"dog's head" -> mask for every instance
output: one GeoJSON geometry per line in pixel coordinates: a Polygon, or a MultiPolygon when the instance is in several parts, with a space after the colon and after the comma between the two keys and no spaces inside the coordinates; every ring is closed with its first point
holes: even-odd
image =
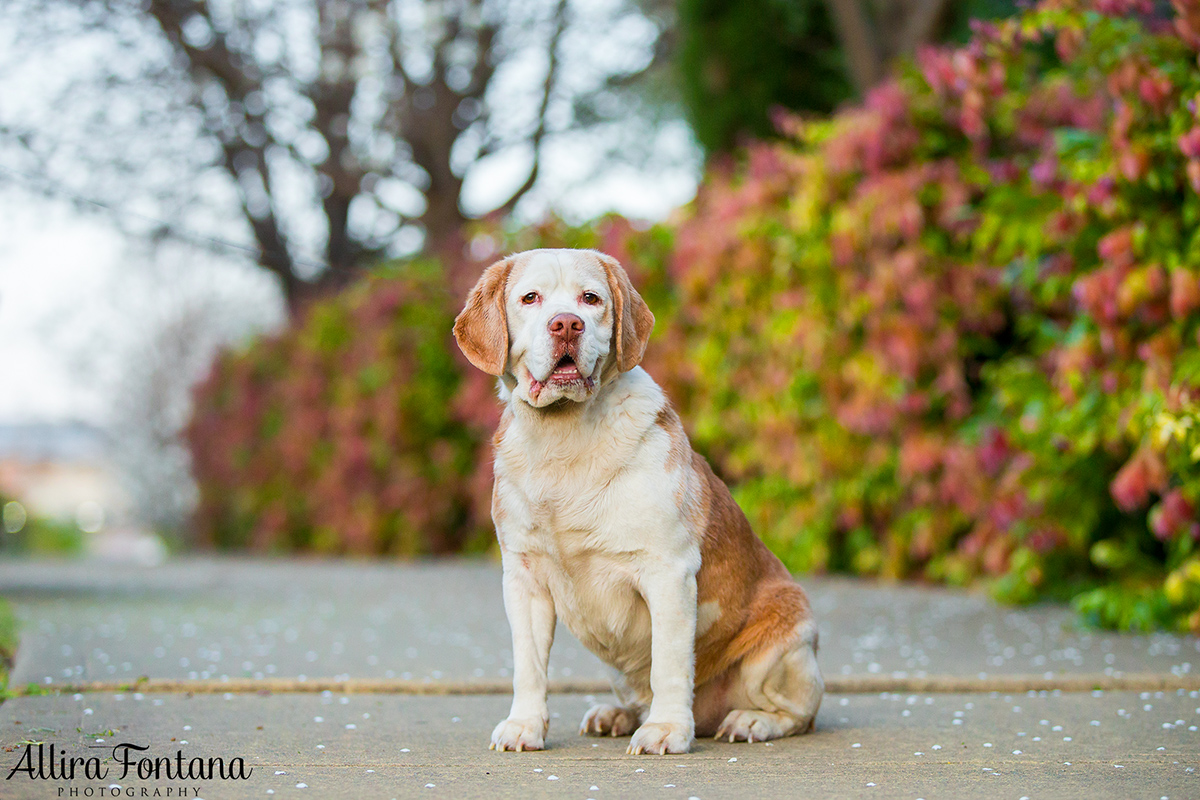
{"type": "Polygon", "coordinates": [[[617,260],[592,250],[530,250],[504,259],[488,267],[470,293],[465,307],[455,320],[454,333],[461,350],[472,364],[488,373],[502,377],[513,395],[541,409],[561,400],[580,402],[590,399],[605,381],[638,365],[643,355],[655,319],[617,260]]]}

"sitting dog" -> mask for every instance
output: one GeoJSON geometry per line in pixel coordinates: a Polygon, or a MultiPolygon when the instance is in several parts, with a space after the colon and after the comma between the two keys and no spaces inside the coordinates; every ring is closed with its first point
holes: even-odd
{"type": "Polygon", "coordinates": [[[639,366],[655,319],[616,259],[588,250],[534,250],[510,256],[486,269],[453,325],[457,343],[472,365],[499,378],[504,411],[495,438],[495,480],[491,507],[502,556],[504,607],[513,632],[514,696],[509,716],[492,733],[493,750],[542,750],[548,729],[547,664],[557,619],[614,670],[613,686],[620,705],[597,705],[586,712],[580,734],[632,736],[628,753],[687,753],[696,734],[753,742],[811,730],[825,687],[816,661],[817,631],[806,595],[757,537],[726,487],[690,445],[680,421],[659,386],[639,366]]]}

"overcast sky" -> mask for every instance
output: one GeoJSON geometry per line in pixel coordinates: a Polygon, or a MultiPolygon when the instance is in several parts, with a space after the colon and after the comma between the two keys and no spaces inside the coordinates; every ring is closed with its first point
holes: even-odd
{"type": "Polygon", "coordinates": [[[97,417],[99,397],[77,378],[70,362],[79,351],[90,349],[86,341],[106,323],[92,299],[115,277],[113,268],[120,242],[103,227],[48,203],[36,202],[9,188],[0,194],[3,234],[0,238],[0,371],[0,421],[97,417]]]}

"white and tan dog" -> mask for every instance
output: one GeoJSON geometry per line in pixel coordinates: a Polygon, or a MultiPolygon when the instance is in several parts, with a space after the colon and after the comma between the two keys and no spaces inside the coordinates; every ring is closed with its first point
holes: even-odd
{"type": "Polygon", "coordinates": [[[506,406],[495,439],[495,480],[492,509],[502,555],[504,604],[513,635],[514,697],[509,716],[491,734],[494,750],[542,750],[548,729],[547,664],[557,618],[615,671],[614,688],[621,705],[596,705],[583,717],[581,734],[633,735],[629,753],[687,753],[696,733],[756,742],[811,730],[824,686],[816,661],[817,631],[805,593],[755,535],[724,484],[690,446],[679,419],[660,388],[639,366],[655,319],[618,262],[602,253],[580,250],[537,250],[513,255],[486,269],[453,326],[459,346],[473,365],[500,378],[500,395],[506,406]]]}

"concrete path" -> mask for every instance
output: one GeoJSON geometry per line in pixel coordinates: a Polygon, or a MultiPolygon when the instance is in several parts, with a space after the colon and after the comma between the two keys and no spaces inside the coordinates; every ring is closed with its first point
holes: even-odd
{"type": "MultiPolygon", "coordinates": [[[[432,797],[870,797],[889,798],[1200,797],[1200,639],[1165,635],[1131,636],[1078,630],[1069,609],[1001,609],[977,594],[908,587],[881,587],[835,579],[804,579],[821,623],[821,664],[832,685],[866,678],[901,686],[906,678],[966,678],[983,691],[964,695],[935,691],[827,695],[813,735],[764,744],[699,743],[689,756],[627,757],[624,740],[579,738],[577,724],[593,698],[580,694],[554,695],[548,751],[504,755],[486,750],[490,730],[507,712],[508,696],[221,692],[220,681],[301,678],[313,687],[326,678],[492,691],[510,675],[511,656],[496,564],[460,561],[407,565],[189,560],[149,569],[90,564],[0,562],[0,594],[12,601],[25,628],[12,683],[50,689],[90,681],[133,681],[139,678],[197,680],[217,693],[94,692],[18,697],[0,705],[0,797],[111,796],[108,786],[121,785],[119,796],[230,798],[268,796],[351,798],[432,797]],[[120,766],[110,762],[104,780],[31,779],[21,764],[48,763],[50,744],[69,757],[108,756],[123,741],[151,748],[137,757],[244,759],[249,780],[119,777],[120,766]],[[1065,676],[1159,676],[1174,688],[1127,692],[990,692],[986,681],[1016,674],[1052,682],[1065,676]]],[[[605,673],[596,659],[561,629],[552,654],[552,674],[558,681],[592,684],[605,673]]]]}
{"type": "MultiPolygon", "coordinates": [[[[12,682],[63,683],[92,680],[130,680],[137,677],[195,679],[285,676],[459,680],[509,678],[511,666],[509,631],[502,606],[499,567],[491,562],[452,561],[400,565],[371,563],[190,560],[153,568],[108,565],[0,562],[0,594],[11,599],[26,627],[12,682]]],[[[821,663],[826,675],[880,675],[1121,674],[1127,672],[1200,673],[1200,639],[1165,635],[1129,636],[1078,629],[1073,611],[1060,605],[1018,609],[998,607],[981,594],[903,586],[882,586],[843,579],[804,578],[820,625],[821,663]]],[[[560,626],[551,658],[551,677],[604,679],[603,665],[560,626]]]]}

